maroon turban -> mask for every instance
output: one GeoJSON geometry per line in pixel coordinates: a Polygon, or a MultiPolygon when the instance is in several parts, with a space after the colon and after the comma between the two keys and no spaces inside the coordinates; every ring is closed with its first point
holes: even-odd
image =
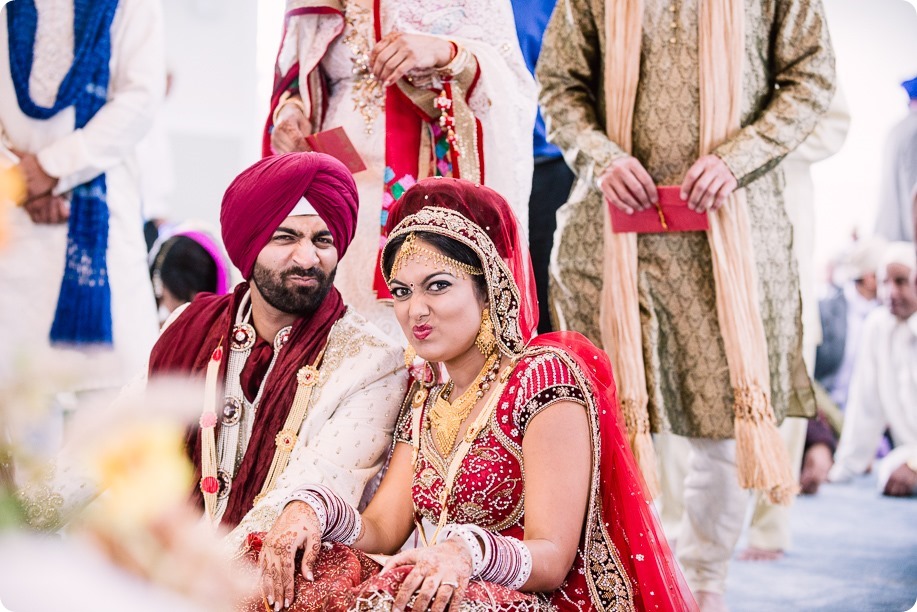
{"type": "Polygon", "coordinates": [[[329,228],[340,259],[344,255],[355,233],[358,207],[358,193],[351,173],[340,161],[326,154],[304,152],[283,154],[263,158],[241,173],[228,188],[223,198],[220,219],[224,244],[230,259],[246,279],[250,278],[258,255],[267,244],[275,231],[304,196],[329,228]]]}

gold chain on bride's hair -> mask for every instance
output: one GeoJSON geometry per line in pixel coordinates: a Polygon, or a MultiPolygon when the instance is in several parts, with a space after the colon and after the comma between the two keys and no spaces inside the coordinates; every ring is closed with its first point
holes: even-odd
{"type": "Polygon", "coordinates": [[[390,282],[397,274],[406,261],[415,261],[433,267],[441,267],[458,278],[464,278],[468,275],[483,275],[483,269],[463,263],[419,244],[414,233],[410,233],[399,250],[392,267],[388,280],[390,282]]]}

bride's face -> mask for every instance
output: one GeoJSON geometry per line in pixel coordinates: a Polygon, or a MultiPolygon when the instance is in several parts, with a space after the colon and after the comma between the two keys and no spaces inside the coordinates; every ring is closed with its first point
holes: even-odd
{"type": "MultiPolygon", "coordinates": [[[[449,362],[459,358],[470,350],[477,350],[474,342],[480,328],[481,316],[485,304],[470,275],[455,276],[456,271],[417,259],[409,259],[401,264],[395,277],[390,280],[389,288],[394,300],[395,314],[409,343],[413,346],[420,357],[428,361],[449,362]]],[[[440,253],[439,249],[427,243],[418,240],[419,246],[440,253]]]]}

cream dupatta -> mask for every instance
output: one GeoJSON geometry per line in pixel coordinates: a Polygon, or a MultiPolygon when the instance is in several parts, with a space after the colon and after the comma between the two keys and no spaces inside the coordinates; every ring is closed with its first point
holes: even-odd
{"type": "MultiPolygon", "coordinates": [[[[797,487],[770,402],[770,379],[766,337],[758,306],[758,290],[748,209],[744,189],[737,189],[718,211],[709,213],[710,228],[707,233],[712,256],[718,318],[733,387],[738,476],[742,487],[763,490],[773,503],[790,503],[797,487]]],[[[616,234],[611,231],[609,211],[603,206],[605,231],[601,323],[602,340],[614,367],[632,448],[652,493],[659,491],[651,438],[637,289],[637,234],[616,234]]],[[[708,153],[739,130],[745,33],[744,2],[733,0],[698,0],[700,111],[700,156],[708,153]]],[[[606,128],[609,138],[629,153],[632,148],[633,119],[639,75],[643,13],[643,0],[606,0],[605,7],[606,56],[604,80],[606,103],[606,128]]]]}

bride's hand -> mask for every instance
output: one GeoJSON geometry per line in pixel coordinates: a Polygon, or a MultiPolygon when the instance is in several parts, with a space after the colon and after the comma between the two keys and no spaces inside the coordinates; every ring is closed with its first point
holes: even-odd
{"type": "Polygon", "coordinates": [[[286,506],[264,539],[259,562],[261,573],[261,586],[263,595],[268,598],[268,602],[276,611],[293,603],[294,591],[295,555],[300,548],[305,550],[301,564],[302,575],[308,580],[313,580],[312,568],[321,546],[321,534],[319,520],[314,510],[306,503],[299,501],[294,501],[286,506]]]}
{"type": "Polygon", "coordinates": [[[443,612],[449,604],[449,609],[457,611],[464,597],[472,573],[472,558],[466,543],[458,538],[450,538],[432,547],[415,549],[400,553],[392,557],[383,568],[382,572],[406,565],[414,565],[412,569],[405,578],[396,596],[393,607],[393,612],[400,612],[406,609],[412,595],[416,592],[416,598],[412,605],[412,610],[425,610],[429,607],[432,612],[443,612]]]}
{"type": "Polygon", "coordinates": [[[390,86],[412,70],[419,69],[431,69],[447,65],[452,60],[452,45],[447,41],[436,37],[417,34],[407,34],[395,31],[388,34],[379,41],[372,50],[369,58],[372,72],[385,87],[390,86]]]}

